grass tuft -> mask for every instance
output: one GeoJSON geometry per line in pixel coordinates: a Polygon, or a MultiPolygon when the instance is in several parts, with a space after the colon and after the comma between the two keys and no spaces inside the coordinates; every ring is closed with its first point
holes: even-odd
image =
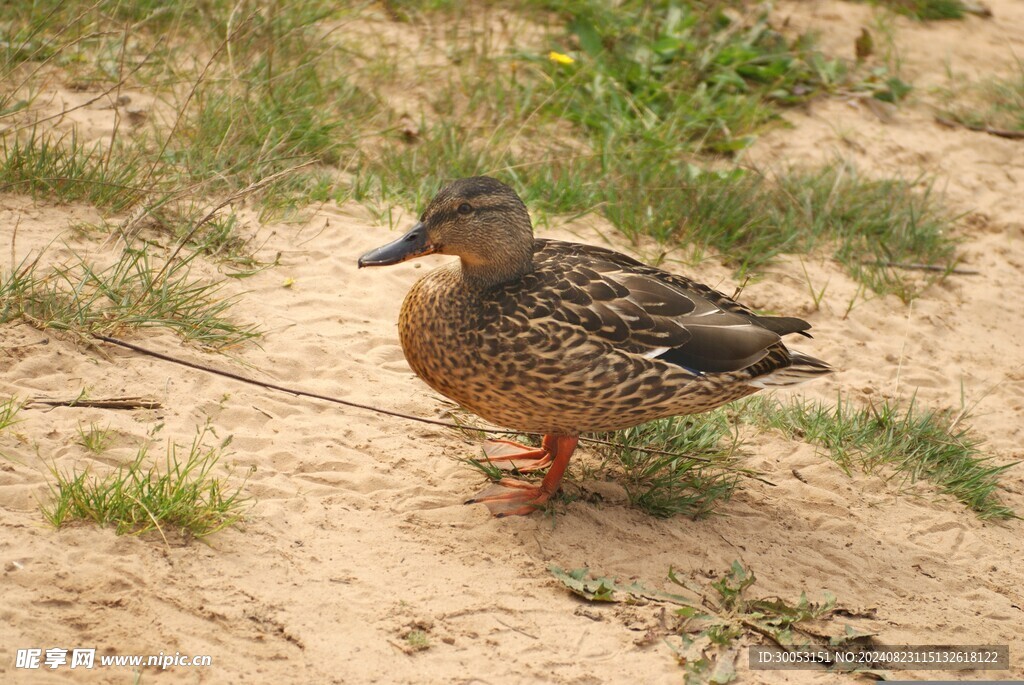
{"type": "Polygon", "coordinates": [[[79,257],[77,263],[39,275],[36,261],[25,261],[12,271],[0,274],[0,324],[21,318],[39,328],[72,331],[80,334],[97,333],[115,335],[122,331],[148,327],[167,327],[186,340],[195,342],[212,349],[224,350],[259,336],[256,325],[235,323],[225,316],[232,300],[216,298],[221,284],[198,281],[189,276],[191,263],[198,253],[170,262],[159,268],[152,263],[148,251],[125,248],[115,263],[105,268],[99,268],[79,257]]]}
{"type": "Polygon", "coordinates": [[[184,456],[180,446],[169,441],[162,471],[155,464],[147,466],[147,449],[143,446],[131,462],[102,477],[92,474],[88,471],[65,473],[50,469],[55,481],[51,486],[51,500],[42,507],[45,519],[58,528],[77,520],[91,521],[105,527],[112,526],[118,534],[140,534],[156,529],[163,535],[166,526],[201,538],[241,521],[246,502],[241,486],[233,490],[227,489],[213,472],[230,440],[226,440],[214,447],[204,446],[206,431],[201,431],[184,456]]]}
{"type": "Polygon", "coordinates": [[[956,239],[952,234],[953,218],[935,194],[931,180],[867,179],[860,177],[851,165],[834,164],[816,171],[801,170],[781,176],[768,199],[776,217],[779,236],[794,236],[766,247],[770,251],[803,252],[822,247],[830,248],[835,258],[856,278],[876,292],[894,294],[907,304],[929,285],[945,276],[956,264],[956,239]],[[899,267],[919,263],[944,267],[946,271],[931,272],[931,277],[910,276],[899,267]]]}
{"type": "Polygon", "coordinates": [[[548,78],[557,88],[575,82],[558,97],[549,99],[548,107],[597,136],[615,135],[643,146],[668,140],[687,141],[690,151],[735,152],[751,143],[747,135],[778,116],[769,103],[795,104],[834,86],[844,74],[842,64],[815,51],[807,35],[790,40],[773,28],[764,9],[744,10],[725,2],[639,2],[634,0],[612,5],[601,2],[567,2],[547,0],[537,4],[564,17],[568,33],[560,40],[577,60],[568,68],[556,60],[541,60],[548,78]]]}
{"type": "Polygon", "coordinates": [[[98,143],[87,145],[79,141],[75,131],[59,135],[34,126],[25,134],[9,133],[0,134],[0,192],[14,192],[28,194],[34,197],[56,199],[63,202],[84,201],[112,212],[119,212],[133,205],[152,192],[159,181],[152,177],[146,189],[140,185],[146,161],[141,151],[135,146],[117,145],[113,151],[106,150],[98,143]]]}
{"type": "Polygon", "coordinates": [[[412,652],[417,652],[429,649],[431,645],[427,631],[416,629],[411,629],[405,636],[406,645],[408,650],[412,652]]]}
{"type": "Polygon", "coordinates": [[[272,5],[240,21],[222,42],[223,54],[210,61],[217,77],[196,82],[193,97],[182,111],[180,125],[169,142],[174,165],[189,179],[203,182],[209,190],[241,188],[302,161],[315,160],[322,166],[299,176],[283,178],[262,193],[266,204],[276,207],[308,203],[308,199],[295,196],[320,186],[323,169],[350,165],[357,143],[373,124],[380,108],[374,95],[356,86],[347,75],[346,56],[337,44],[325,38],[323,22],[336,11],[331,3],[308,1],[281,8],[272,5]]]}
{"type": "Polygon", "coordinates": [[[97,455],[102,454],[110,445],[114,437],[114,434],[109,427],[102,428],[93,422],[86,431],[80,424],[78,428],[78,438],[77,443],[92,454],[97,455]]]}
{"type": "Polygon", "coordinates": [[[697,259],[711,251],[743,273],[760,270],[779,255],[827,249],[855,277],[879,293],[894,293],[906,302],[914,298],[930,281],[912,278],[897,267],[907,262],[937,264],[951,269],[955,264],[955,240],[950,234],[952,219],[939,203],[929,184],[919,191],[917,183],[894,179],[872,180],[860,177],[850,164],[836,163],[819,169],[792,169],[769,178],[751,171],[711,172],[692,168],[686,181],[675,187],[655,187],[645,195],[640,187],[633,189],[640,204],[624,203],[637,221],[647,216],[647,232],[659,240],[680,242],[691,247],[697,259]]]}
{"type": "Polygon", "coordinates": [[[981,442],[963,422],[966,416],[952,412],[922,409],[913,401],[904,407],[885,399],[882,404],[857,407],[840,396],[835,405],[796,399],[784,402],[774,397],[759,396],[745,400],[738,405],[740,419],[765,428],[771,428],[827,450],[831,458],[848,474],[856,467],[866,473],[878,473],[883,466],[894,469],[896,474],[911,483],[924,479],[931,481],[977,513],[982,519],[1005,519],[1018,517],[1014,511],[1000,502],[997,494],[1000,475],[1016,464],[992,465],[990,457],[984,456],[979,447],[981,442]]]}
{"type": "Polygon", "coordinates": [[[881,5],[899,14],[923,21],[961,19],[968,11],[968,6],[961,0],[873,0],[876,4],[881,5]]]}
{"type": "Polygon", "coordinates": [[[599,450],[605,465],[625,488],[631,504],[654,516],[667,517],[681,514],[697,518],[708,515],[716,506],[730,498],[738,476],[730,468],[737,444],[729,421],[723,411],[716,411],[696,416],[662,419],[625,430],[599,436],[613,441],[617,446],[602,446],[599,450]],[[643,448],[650,448],[673,453],[669,455],[652,453],[643,448]]]}
{"type": "Polygon", "coordinates": [[[0,434],[21,421],[17,416],[26,403],[23,401],[19,401],[16,397],[12,396],[0,403],[0,434]]]}
{"type": "Polygon", "coordinates": [[[947,105],[942,115],[973,129],[1006,132],[1024,137],[1024,62],[1020,62],[1016,73],[1008,77],[989,79],[946,94],[947,105]]]}

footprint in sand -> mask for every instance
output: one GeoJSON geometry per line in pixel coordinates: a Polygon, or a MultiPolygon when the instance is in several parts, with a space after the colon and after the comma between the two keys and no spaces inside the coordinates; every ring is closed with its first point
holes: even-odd
{"type": "Polygon", "coordinates": [[[412,373],[405,359],[404,353],[399,345],[391,344],[385,344],[374,347],[364,355],[365,361],[386,371],[405,375],[412,373]]]}

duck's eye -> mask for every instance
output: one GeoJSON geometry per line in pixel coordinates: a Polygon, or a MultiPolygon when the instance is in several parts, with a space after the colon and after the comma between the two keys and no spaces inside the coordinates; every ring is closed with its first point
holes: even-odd
{"type": "Polygon", "coordinates": [[[457,209],[458,213],[465,215],[471,214],[473,210],[472,206],[468,203],[461,203],[457,209]]]}

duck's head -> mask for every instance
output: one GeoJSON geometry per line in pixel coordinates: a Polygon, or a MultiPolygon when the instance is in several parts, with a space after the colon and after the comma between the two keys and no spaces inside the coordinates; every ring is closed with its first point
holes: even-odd
{"type": "Polygon", "coordinates": [[[496,285],[516,278],[531,270],[534,241],[531,222],[526,206],[512,188],[490,177],[481,176],[458,180],[446,186],[433,198],[415,226],[399,239],[369,252],[359,258],[358,266],[386,266],[433,253],[459,256],[464,276],[483,285],[496,285]]]}

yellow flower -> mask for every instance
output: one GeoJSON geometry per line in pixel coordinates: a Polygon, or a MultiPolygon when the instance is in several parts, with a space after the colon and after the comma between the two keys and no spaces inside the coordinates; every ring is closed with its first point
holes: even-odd
{"type": "Polygon", "coordinates": [[[289,277],[284,280],[283,284],[282,284],[284,288],[290,288],[293,284],[294,286],[295,281],[294,279],[289,277]]]}
{"type": "Polygon", "coordinates": [[[574,58],[566,54],[560,53],[555,51],[551,51],[548,56],[549,60],[557,63],[566,65],[573,64],[576,60],[574,58]]]}

